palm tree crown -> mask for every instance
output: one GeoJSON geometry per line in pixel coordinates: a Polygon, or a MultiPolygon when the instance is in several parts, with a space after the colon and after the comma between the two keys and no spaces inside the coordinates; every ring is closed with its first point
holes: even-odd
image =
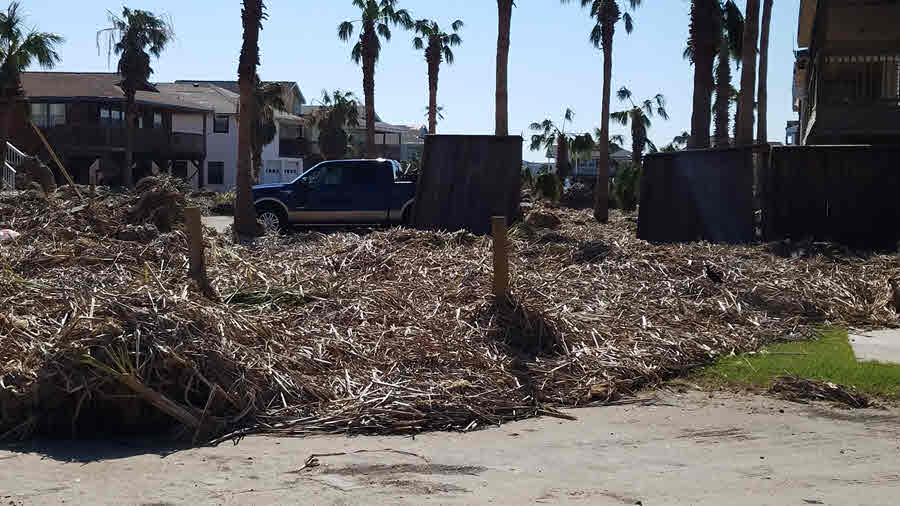
{"type": "Polygon", "coordinates": [[[569,136],[566,132],[566,123],[571,123],[574,118],[574,113],[571,108],[567,108],[564,113],[562,123],[558,127],[551,119],[546,119],[540,122],[534,122],[528,128],[536,133],[531,136],[530,150],[535,151],[539,151],[543,148],[546,152],[556,146],[557,175],[562,181],[568,176],[569,162],[568,158],[569,148],[569,136]]]}
{"type": "Polygon", "coordinates": [[[123,79],[122,86],[124,92],[128,94],[146,86],[153,71],[150,65],[150,55],[159,58],[167,45],[174,37],[174,29],[169,21],[150,12],[124,7],[121,17],[110,11],[107,12],[110,26],[97,32],[97,44],[99,49],[102,37],[107,36],[108,56],[116,55],[120,57],[117,68],[123,79]]]}
{"type": "Polygon", "coordinates": [[[62,36],[52,33],[40,32],[33,28],[29,29],[25,28],[25,19],[20,10],[20,3],[15,1],[9,4],[6,12],[0,12],[0,85],[2,98],[8,99],[21,95],[21,73],[34,63],[44,68],[52,68],[60,61],[56,48],[65,41],[62,36]]]}
{"type": "Polygon", "coordinates": [[[626,127],[631,122],[632,144],[632,159],[635,166],[639,165],[645,147],[649,147],[652,151],[656,151],[656,146],[647,137],[647,130],[651,127],[654,114],[665,120],[669,118],[665,106],[665,97],[661,94],[657,94],[653,97],[638,103],[634,103],[632,91],[623,86],[616,94],[618,99],[622,102],[631,103],[631,108],[610,114],[611,119],[626,127]]]}
{"type": "Polygon", "coordinates": [[[410,15],[406,9],[396,9],[397,0],[353,0],[352,5],[361,9],[362,13],[361,19],[356,21],[343,21],[338,28],[339,39],[346,42],[351,40],[355,30],[355,23],[360,23],[364,26],[359,39],[352,49],[351,56],[354,62],[358,64],[362,62],[364,56],[367,50],[376,62],[380,55],[381,45],[380,38],[390,42],[392,36],[391,27],[399,25],[407,29],[413,28],[414,24],[410,15]],[[369,26],[373,27],[374,31],[371,35],[366,31],[369,26]]]}
{"type": "Polygon", "coordinates": [[[452,23],[450,33],[444,32],[440,27],[437,22],[423,19],[415,22],[413,29],[418,35],[413,40],[414,49],[420,50],[425,49],[426,60],[436,58],[449,64],[454,64],[454,55],[451,48],[461,44],[463,39],[457,34],[464,25],[463,21],[457,20],[452,23]]]}

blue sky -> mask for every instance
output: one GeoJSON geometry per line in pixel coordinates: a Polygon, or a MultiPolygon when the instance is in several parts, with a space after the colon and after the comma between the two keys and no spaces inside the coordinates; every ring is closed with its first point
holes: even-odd
{"type": "MultiPolygon", "coordinates": [[[[567,106],[577,113],[572,131],[588,131],[599,125],[602,83],[602,56],[587,40],[593,22],[576,3],[561,6],[557,0],[520,0],[513,13],[510,62],[510,133],[528,134],[528,124],[549,117],[558,122],[567,106]]],[[[349,0],[267,0],[269,17],[261,34],[261,75],[263,79],[297,81],[309,101],[319,96],[322,89],[349,89],[362,96],[361,70],[349,58],[351,46],[336,37],[339,22],[359,18],[349,0]]],[[[660,146],[691,125],[692,68],[681,57],[688,30],[689,0],[649,0],[634,13],[635,29],[631,36],[618,29],[614,47],[613,90],[625,85],[641,98],[663,93],[668,101],[669,122],[656,119],[649,135],[660,146]]],[[[435,19],[445,27],[458,18],[467,23],[462,31],[463,45],[455,49],[456,65],[441,67],[438,102],[444,107],[445,120],[438,125],[439,133],[493,133],[497,9],[494,0],[400,0],[400,6],[409,9],[415,18],[435,19]]],[[[178,38],[158,61],[153,62],[155,82],[182,79],[235,79],[241,39],[240,0],[146,0],[125,5],[170,15],[178,38]]],[[[23,0],[29,23],[67,37],[58,71],[108,71],[106,55],[98,53],[95,33],[106,24],[106,10],[121,11],[122,1],[96,0],[65,2],[54,0],[23,0]]],[[[426,67],[422,54],[412,48],[412,34],[396,28],[392,41],[385,45],[376,72],[376,109],[385,122],[423,124],[427,97],[426,67]]],[[[769,140],[783,140],[785,121],[797,118],[791,109],[791,80],[799,0],[775,1],[770,47],[769,100],[769,140]]],[[[544,154],[525,151],[525,159],[542,160],[544,154]]],[[[613,111],[619,106],[613,97],[613,111]]]]}

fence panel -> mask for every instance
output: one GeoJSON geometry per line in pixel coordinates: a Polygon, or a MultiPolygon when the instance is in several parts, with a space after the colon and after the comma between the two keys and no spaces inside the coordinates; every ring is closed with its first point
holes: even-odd
{"type": "Polygon", "coordinates": [[[834,241],[857,247],[872,248],[893,247],[900,238],[900,146],[799,146],[773,148],[769,166],[763,177],[766,189],[764,200],[764,236],[765,240],[806,239],[834,241]]]}
{"type": "Polygon", "coordinates": [[[645,157],[641,185],[638,231],[638,238],[658,242],[686,242],[698,240],[727,243],[745,243],[754,240],[753,203],[753,155],[754,147],[724,149],[698,150],[652,154],[645,157]]]}

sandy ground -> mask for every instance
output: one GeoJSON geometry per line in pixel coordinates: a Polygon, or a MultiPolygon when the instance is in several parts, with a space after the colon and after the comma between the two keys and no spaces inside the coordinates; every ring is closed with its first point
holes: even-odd
{"type": "Polygon", "coordinates": [[[195,504],[447,504],[736,505],[849,504],[896,505],[900,494],[900,409],[846,411],[823,405],[807,406],[756,396],[664,392],[651,403],[575,410],[576,422],[548,418],[526,421],[466,434],[436,433],[415,437],[374,437],[246,438],[238,444],[178,451],[145,442],[31,443],[0,450],[0,504],[131,504],[144,505],[195,504]],[[304,467],[312,454],[341,454],[317,457],[304,467]]]}

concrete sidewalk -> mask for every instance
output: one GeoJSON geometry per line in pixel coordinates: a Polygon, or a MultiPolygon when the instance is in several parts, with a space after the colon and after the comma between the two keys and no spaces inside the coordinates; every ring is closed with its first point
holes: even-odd
{"type": "Polygon", "coordinates": [[[874,361],[895,363],[900,364],[900,329],[883,329],[885,330],[865,331],[859,331],[851,330],[849,334],[849,340],[858,361],[874,361]]]}
{"type": "Polygon", "coordinates": [[[205,216],[201,218],[202,225],[214,228],[220,234],[225,232],[226,228],[232,225],[234,220],[233,216],[205,216]]]}
{"type": "Polygon", "coordinates": [[[571,410],[580,420],[572,422],[548,418],[526,421],[466,434],[435,433],[414,437],[311,437],[302,439],[251,437],[239,443],[174,452],[158,446],[129,441],[114,443],[33,443],[0,452],[0,501],[4,504],[250,504],[429,504],[718,505],[896,505],[900,483],[900,410],[849,410],[789,403],[763,397],[693,392],[682,394],[665,393],[653,404],[571,410]]]}

